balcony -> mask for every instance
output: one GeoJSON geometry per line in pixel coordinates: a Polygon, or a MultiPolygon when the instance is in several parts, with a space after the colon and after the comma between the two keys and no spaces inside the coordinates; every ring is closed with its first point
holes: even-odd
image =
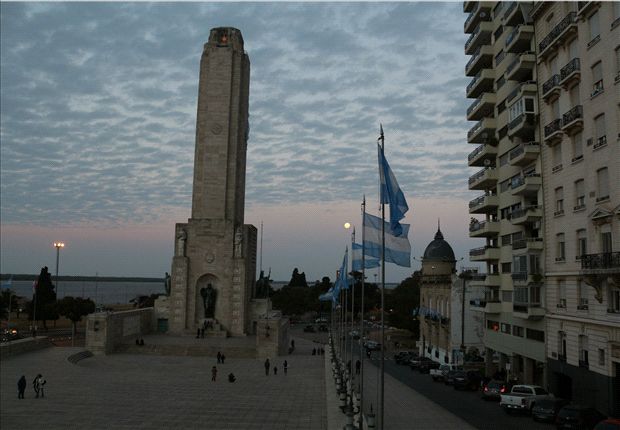
{"type": "Polygon", "coordinates": [[[481,69],[476,75],[468,85],[466,91],[466,96],[469,98],[476,98],[484,92],[489,92],[493,91],[493,84],[495,75],[493,69],[481,69]]]}
{"type": "Polygon", "coordinates": [[[598,1],[580,1],[576,3],[578,4],[577,8],[577,14],[579,18],[585,19],[588,14],[589,16],[589,12],[593,10],[600,2],[598,1]]]}
{"type": "Polygon", "coordinates": [[[474,76],[482,70],[487,69],[492,69],[493,53],[493,48],[489,45],[485,45],[477,48],[469,60],[465,67],[465,72],[466,76],[474,76]]]}
{"type": "Polygon", "coordinates": [[[524,23],[524,17],[520,7],[519,6],[517,1],[513,1],[504,13],[503,18],[504,25],[509,26],[515,26],[524,23]]]}
{"type": "Polygon", "coordinates": [[[499,197],[496,195],[483,195],[474,199],[469,202],[469,214],[483,214],[492,213],[496,211],[499,204],[499,197]]]}
{"type": "Polygon", "coordinates": [[[511,192],[512,195],[519,195],[524,196],[528,195],[532,196],[537,194],[542,182],[540,174],[536,173],[531,173],[526,176],[521,176],[514,179],[511,184],[512,191],[511,192]]]}
{"type": "Polygon", "coordinates": [[[559,46],[564,43],[568,35],[577,32],[576,13],[571,11],[567,16],[558,23],[542,40],[539,44],[538,56],[541,61],[548,56],[559,46]]]}
{"type": "Polygon", "coordinates": [[[479,298],[481,299],[476,299],[470,300],[470,310],[482,312],[489,314],[496,314],[501,313],[502,309],[501,302],[498,300],[490,301],[483,298],[479,298]]]}
{"type": "Polygon", "coordinates": [[[472,55],[479,46],[486,45],[490,44],[493,27],[493,22],[486,22],[482,21],[484,22],[480,22],[465,44],[465,54],[472,55]]]}
{"type": "Polygon", "coordinates": [[[489,139],[493,138],[496,130],[496,122],[494,118],[483,118],[471,128],[468,132],[467,138],[469,143],[486,143],[489,139]]]}
{"type": "Polygon", "coordinates": [[[479,171],[473,175],[469,179],[469,190],[484,190],[492,188],[496,185],[498,176],[497,169],[488,167],[479,171]]]}
{"type": "Polygon", "coordinates": [[[511,64],[507,67],[506,72],[506,79],[511,80],[518,81],[527,80],[531,78],[532,74],[536,61],[536,57],[534,52],[528,51],[522,53],[515,58],[511,64]]]}
{"type": "Polygon", "coordinates": [[[515,166],[524,166],[528,165],[539,157],[540,151],[540,144],[537,142],[529,142],[525,143],[520,143],[517,147],[510,151],[509,156],[509,161],[510,165],[515,166]]]}
{"type": "Polygon", "coordinates": [[[531,50],[531,40],[534,34],[534,29],[533,25],[527,25],[521,24],[516,26],[506,38],[505,51],[509,53],[517,53],[531,50]]]}
{"type": "Polygon", "coordinates": [[[468,165],[473,167],[476,166],[482,167],[483,166],[488,165],[488,163],[495,164],[494,162],[497,155],[497,148],[489,144],[482,144],[473,151],[468,155],[468,165]]]}
{"type": "Polygon", "coordinates": [[[524,208],[513,210],[510,215],[510,220],[513,225],[519,225],[530,224],[538,221],[542,219],[542,208],[536,205],[534,206],[529,206],[524,208]]]}
{"type": "Polygon", "coordinates": [[[560,79],[559,83],[562,87],[566,89],[572,86],[580,81],[580,58],[574,58],[560,70],[560,79]]]}
{"type": "Polygon", "coordinates": [[[560,80],[560,74],[555,74],[543,84],[542,89],[542,97],[544,101],[548,104],[560,97],[559,96],[561,91],[560,80]]]}
{"type": "Polygon", "coordinates": [[[498,235],[500,230],[500,221],[482,221],[480,222],[475,222],[470,224],[469,229],[469,236],[472,238],[490,237],[494,237],[498,235]]]}
{"type": "Polygon", "coordinates": [[[483,21],[491,21],[491,11],[490,2],[480,2],[469,15],[464,24],[464,33],[472,33],[478,24],[483,21]]]}
{"type": "Polygon", "coordinates": [[[518,318],[525,319],[536,320],[540,320],[544,317],[546,312],[540,303],[519,303],[515,302],[513,305],[513,315],[518,318]]]}
{"type": "Polygon", "coordinates": [[[552,145],[560,141],[561,141],[563,135],[562,126],[562,119],[557,118],[553,121],[544,127],[544,140],[548,145],[552,145]]]}
{"type": "Polygon", "coordinates": [[[508,124],[508,133],[509,137],[517,136],[524,140],[533,139],[535,135],[534,134],[536,127],[536,115],[533,113],[522,113],[508,124]]]}
{"type": "Polygon", "coordinates": [[[467,109],[467,119],[471,121],[477,121],[492,114],[495,106],[496,101],[496,97],[495,93],[485,93],[474,101],[467,109]]]}
{"type": "Polygon", "coordinates": [[[464,1],[463,4],[463,12],[465,13],[469,13],[473,11],[478,4],[480,2],[476,1],[464,1]]]}
{"type": "Polygon", "coordinates": [[[529,237],[527,238],[520,239],[513,241],[512,246],[513,251],[519,251],[518,254],[521,255],[525,252],[536,251],[543,251],[543,238],[537,238],[529,237]]]}
{"type": "Polygon", "coordinates": [[[478,262],[487,261],[494,261],[499,260],[500,256],[500,249],[497,247],[487,246],[471,249],[469,253],[470,257],[470,261],[474,262],[474,261],[478,262]]]}
{"type": "Polygon", "coordinates": [[[538,90],[537,85],[535,81],[526,81],[518,84],[509,94],[506,99],[507,107],[512,105],[517,102],[521,98],[526,95],[535,96],[538,90]]]}
{"type": "Polygon", "coordinates": [[[581,105],[577,105],[563,115],[562,122],[562,131],[568,135],[572,135],[582,130],[583,130],[583,109],[581,105]]]}
{"type": "Polygon", "coordinates": [[[620,252],[607,252],[609,253],[590,254],[586,254],[581,257],[581,268],[584,273],[590,273],[595,274],[599,273],[603,274],[616,273],[620,273],[620,252]]]}

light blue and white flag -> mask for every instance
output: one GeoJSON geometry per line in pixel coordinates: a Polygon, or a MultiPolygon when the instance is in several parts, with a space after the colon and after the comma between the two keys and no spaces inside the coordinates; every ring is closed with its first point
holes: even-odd
{"type": "Polygon", "coordinates": [[[367,269],[375,268],[380,266],[380,262],[379,259],[366,257],[362,263],[362,258],[363,246],[360,244],[352,243],[352,271],[360,272],[363,270],[363,266],[367,269]]]}
{"type": "MultiPolygon", "coordinates": [[[[397,235],[390,230],[390,224],[385,221],[385,261],[390,262],[405,267],[411,267],[411,246],[408,237],[410,224],[401,224],[401,234],[397,235]]],[[[377,258],[381,258],[382,240],[382,236],[381,219],[365,212],[364,217],[364,249],[365,254],[377,258]]]]}
{"type": "Polygon", "coordinates": [[[333,292],[334,288],[332,285],[328,291],[320,295],[319,298],[320,301],[333,301],[333,292]]]}
{"type": "Polygon", "coordinates": [[[397,181],[385,157],[383,149],[378,144],[378,154],[380,185],[380,203],[385,204],[389,204],[390,212],[390,221],[391,229],[395,235],[400,236],[402,232],[402,228],[399,221],[404,218],[405,214],[409,209],[403,193],[399,186],[397,181]]]}
{"type": "Polygon", "coordinates": [[[345,256],[344,254],[342,265],[340,269],[339,274],[337,281],[338,284],[340,289],[344,289],[345,290],[349,288],[348,277],[348,246],[345,251],[345,256]]]}

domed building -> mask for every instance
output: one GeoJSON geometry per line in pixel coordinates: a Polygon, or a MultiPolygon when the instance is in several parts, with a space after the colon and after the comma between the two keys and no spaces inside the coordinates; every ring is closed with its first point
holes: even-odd
{"type": "Polygon", "coordinates": [[[439,226],[433,240],[429,243],[422,258],[422,267],[420,307],[418,315],[420,323],[420,352],[422,356],[428,357],[441,364],[462,364],[462,348],[468,348],[473,346],[481,348],[483,332],[482,328],[483,320],[480,314],[469,311],[469,304],[472,294],[480,294],[477,288],[469,288],[469,276],[456,276],[456,258],[451,245],[445,240],[439,226]]]}

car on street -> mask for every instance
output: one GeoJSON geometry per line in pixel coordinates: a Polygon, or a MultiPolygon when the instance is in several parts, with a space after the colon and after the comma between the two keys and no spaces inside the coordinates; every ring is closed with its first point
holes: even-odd
{"type": "Polygon", "coordinates": [[[482,399],[487,400],[495,400],[499,401],[502,394],[509,392],[511,388],[509,384],[503,381],[492,380],[483,385],[482,390],[482,399]]]}
{"type": "Polygon", "coordinates": [[[370,340],[366,342],[365,346],[368,351],[378,350],[381,348],[381,344],[375,341],[370,340]]]}
{"type": "Polygon", "coordinates": [[[614,418],[608,418],[598,423],[594,428],[594,430],[620,430],[620,419],[614,418]]]}
{"type": "Polygon", "coordinates": [[[548,422],[555,422],[557,416],[559,412],[562,408],[570,403],[569,400],[564,399],[560,398],[549,398],[547,399],[542,399],[536,402],[531,411],[532,417],[535,421],[548,422]]]}
{"type": "Polygon", "coordinates": [[[519,411],[530,412],[532,408],[539,400],[554,397],[542,387],[534,385],[514,385],[509,393],[501,395],[500,402],[500,406],[508,413],[514,410],[519,411]]]}
{"type": "Polygon", "coordinates": [[[434,381],[443,381],[448,372],[452,370],[463,370],[462,366],[451,364],[444,364],[435,369],[431,369],[429,373],[433,380],[434,381]]]}
{"type": "Polygon", "coordinates": [[[406,364],[408,363],[410,359],[417,355],[417,353],[413,351],[399,351],[401,352],[397,352],[394,356],[394,360],[397,364],[401,365],[406,364]]]}
{"type": "Polygon", "coordinates": [[[456,373],[454,377],[453,386],[455,390],[467,390],[476,391],[480,385],[480,382],[483,376],[477,371],[469,370],[471,371],[464,371],[456,373]]]}
{"type": "Polygon", "coordinates": [[[421,361],[417,368],[417,370],[421,373],[428,374],[433,369],[438,369],[440,365],[441,364],[429,358],[425,357],[427,359],[422,361],[421,361]]]}
{"type": "Polygon", "coordinates": [[[306,325],[303,330],[305,332],[310,333],[314,333],[316,331],[313,325],[306,325]]]}
{"type": "Polygon", "coordinates": [[[600,422],[604,420],[607,417],[594,408],[590,407],[569,404],[561,409],[558,414],[555,423],[558,430],[570,429],[571,430],[591,430],[600,422]]]}
{"type": "Polygon", "coordinates": [[[464,371],[461,369],[458,370],[451,370],[445,375],[444,380],[444,384],[447,385],[451,385],[454,383],[454,379],[457,373],[464,371]]]}

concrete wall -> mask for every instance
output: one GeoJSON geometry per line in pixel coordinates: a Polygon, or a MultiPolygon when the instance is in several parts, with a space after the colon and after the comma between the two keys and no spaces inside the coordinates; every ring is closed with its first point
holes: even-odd
{"type": "Polygon", "coordinates": [[[29,352],[49,347],[53,346],[52,345],[48,337],[38,337],[34,338],[28,338],[15,340],[10,342],[2,343],[0,346],[0,358],[4,359],[10,357],[29,352]]]}
{"type": "Polygon", "coordinates": [[[257,358],[262,359],[267,358],[271,358],[288,354],[289,336],[289,319],[278,317],[263,318],[257,321],[256,345],[257,349],[257,358]]]}
{"type": "Polygon", "coordinates": [[[146,308],[120,312],[102,312],[89,315],[87,319],[85,348],[96,355],[105,355],[113,353],[123,343],[136,338],[153,331],[153,308],[146,308]]]}

